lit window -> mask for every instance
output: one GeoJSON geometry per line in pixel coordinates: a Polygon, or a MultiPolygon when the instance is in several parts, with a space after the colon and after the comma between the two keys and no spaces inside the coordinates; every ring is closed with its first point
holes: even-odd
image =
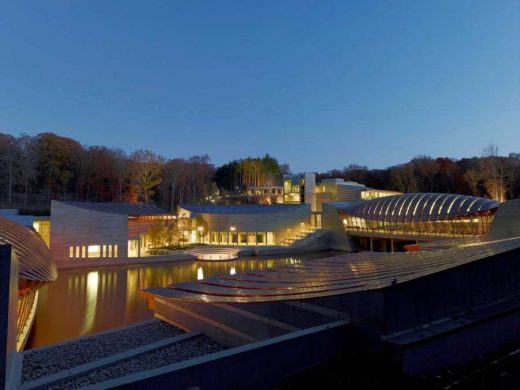
{"type": "Polygon", "coordinates": [[[79,258],[80,258],[80,247],[78,246],[76,246],[76,256],[74,257],[79,258]]]}
{"type": "Polygon", "coordinates": [[[86,258],[86,246],[82,246],[82,258],[86,258]]]}
{"type": "Polygon", "coordinates": [[[99,258],[101,255],[101,249],[100,245],[89,245],[88,248],[88,258],[99,258]]]}
{"type": "Polygon", "coordinates": [[[108,257],[111,258],[112,256],[112,245],[108,245],[108,257]]]}
{"type": "Polygon", "coordinates": [[[75,247],[71,246],[69,248],[69,258],[73,258],[74,256],[74,248],[75,247]]]}
{"type": "Polygon", "coordinates": [[[103,258],[107,257],[106,245],[103,245],[102,248],[102,256],[103,258]]]}
{"type": "Polygon", "coordinates": [[[114,257],[117,258],[118,256],[118,246],[116,243],[114,246],[114,257]]]}

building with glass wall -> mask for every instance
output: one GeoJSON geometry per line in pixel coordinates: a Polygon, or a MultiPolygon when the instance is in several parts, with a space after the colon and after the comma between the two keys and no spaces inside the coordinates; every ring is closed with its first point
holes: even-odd
{"type": "Polygon", "coordinates": [[[303,204],[286,204],[264,205],[255,204],[235,205],[225,205],[195,204],[193,205],[183,205],[179,206],[177,215],[180,221],[184,219],[189,221],[188,226],[184,233],[188,242],[195,243],[202,243],[216,245],[275,245],[309,227],[310,223],[310,206],[303,204]]]}
{"type": "Polygon", "coordinates": [[[343,203],[332,203],[325,206],[328,210],[326,226],[335,232],[337,242],[341,241],[338,237],[343,235],[345,241],[354,240],[360,249],[389,251],[403,250],[404,245],[434,240],[441,238],[468,238],[485,236],[489,231],[500,204],[493,200],[464,195],[433,193],[409,193],[362,201],[343,203]]]}

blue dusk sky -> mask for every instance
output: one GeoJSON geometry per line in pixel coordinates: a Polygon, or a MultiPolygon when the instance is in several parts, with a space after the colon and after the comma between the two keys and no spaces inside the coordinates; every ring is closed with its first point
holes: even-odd
{"type": "Polygon", "coordinates": [[[156,1],[71,1],[1,1],[0,7],[0,132],[36,134],[48,130],[88,145],[118,146],[129,152],[143,147],[172,158],[208,153],[217,166],[234,158],[270,154],[290,165],[293,171],[324,171],[354,163],[380,168],[407,161],[418,154],[459,158],[480,155],[487,144],[496,143],[501,154],[520,151],[520,4],[519,0],[373,1],[266,1],[156,1]]]}

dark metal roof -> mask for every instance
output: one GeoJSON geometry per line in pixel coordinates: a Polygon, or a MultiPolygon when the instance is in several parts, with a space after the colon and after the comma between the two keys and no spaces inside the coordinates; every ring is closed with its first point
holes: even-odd
{"type": "Polygon", "coordinates": [[[340,212],[352,216],[370,220],[390,222],[423,222],[440,220],[475,215],[496,210],[500,204],[493,200],[478,197],[452,194],[432,193],[408,193],[404,194],[384,197],[353,204],[339,208],[340,212]]]}
{"type": "Polygon", "coordinates": [[[195,213],[218,214],[265,214],[283,212],[307,208],[310,210],[310,206],[306,204],[278,204],[268,205],[254,204],[232,205],[197,204],[186,204],[179,207],[195,213]]]}
{"type": "Polygon", "coordinates": [[[94,211],[113,214],[132,216],[141,216],[164,215],[168,214],[168,212],[154,205],[150,204],[113,203],[111,202],[100,203],[92,202],[64,201],[60,203],[63,203],[67,205],[84,209],[94,211]]]}
{"type": "Polygon", "coordinates": [[[187,301],[207,303],[241,303],[276,301],[284,301],[358,293],[385,288],[397,283],[402,283],[458,267],[502,253],[517,251],[520,247],[520,237],[505,240],[482,242],[469,245],[455,245],[446,249],[430,252],[416,252],[384,253],[364,252],[344,254],[300,263],[274,267],[268,270],[255,270],[242,274],[225,275],[192,282],[175,283],[165,288],[153,288],[144,290],[159,297],[172,298],[187,301]]]}

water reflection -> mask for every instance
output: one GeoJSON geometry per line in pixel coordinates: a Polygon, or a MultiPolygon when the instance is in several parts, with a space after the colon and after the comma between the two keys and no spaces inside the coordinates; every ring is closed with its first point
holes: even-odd
{"type": "Polygon", "coordinates": [[[97,332],[153,318],[153,312],[148,309],[146,300],[137,293],[139,289],[166,285],[177,282],[192,281],[205,277],[234,274],[255,269],[266,269],[277,265],[298,263],[302,261],[329,256],[329,253],[316,253],[287,258],[266,259],[250,258],[243,258],[232,261],[214,262],[185,262],[173,264],[163,264],[140,266],[118,266],[96,269],[68,270],[60,271],[58,280],[40,289],[38,306],[35,320],[27,348],[31,348],[58,342],[83,335],[97,332]]]}
{"type": "Polygon", "coordinates": [[[90,332],[93,327],[95,321],[96,313],[97,300],[99,281],[99,272],[96,271],[87,273],[86,307],[85,314],[81,331],[82,335],[90,332]]]}

